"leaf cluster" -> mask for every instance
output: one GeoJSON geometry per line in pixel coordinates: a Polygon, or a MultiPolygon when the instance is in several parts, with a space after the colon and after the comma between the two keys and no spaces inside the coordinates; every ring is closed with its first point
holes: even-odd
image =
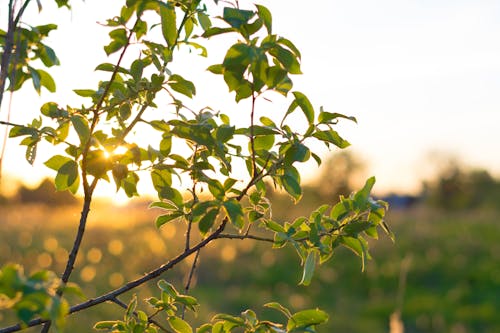
{"type": "MultiPolygon", "coordinates": [[[[122,305],[117,296],[160,275],[213,241],[225,238],[268,242],[278,249],[288,244],[296,249],[303,267],[302,285],[310,285],[317,266],[328,260],[338,246],[348,247],[361,257],[362,266],[369,255],[366,237],[378,238],[378,227],[393,237],[384,220],[387,204],[369,197],[376,179],[370,178],[362,189],[332,206],[323,205],[306,217],[300,217],[292,222],[272,220],[272,202],[266,197],[269,183],[286,192],[296,202],[302,197],[301,176],[296,165],[313,159],[320,165],[320,154],[311,143],[320,142],[328,148],[346,148],[350,144],[334,129],[339,120],[357,121],[352,117],[316,109],[303,92],[293,91],[292,75],[300,74],[301,54],[291,41],[272,33],[272,15],[266,7],[257,4],[253,9],[225,6],[221,17],[211,18],[201,0],[179,0],[173,1],[127,0],[117,16],[108,20],[110,42],[103,48],[108,55],[119,53],[116,63],[103,62],[95,69],[109,74],[109,79],[98,83],[96,87],[73,90],[87,102],[78,107],[62,106],[55,102],[45,103],[40,110],[41,117],[26,125],[13,125],[9,137],[22,137],[21,145],[27,146],[26,159],[33,164],[38,146],[41,142],[65,146],[64,152],[50,157],[44,164],[55,171],[55,185],[58,190],[68,190],[75,194],[83,187],[84,201],[78,233],[61,282],[67,286],[84,233],[94,191],[99,181],[114,182],[117,191],[124,191],[128,197],[138,196],[137,184],[141,179],[149,178],[159,198],[149,206],[163,211],[156,219],[158,229],[168,223],[176,223],[185,227],[185,248],[178,256],[130,284],[97,298],[99,302],[110,301],[122,305]],[[189,104],[198,91],[194,82],[172,69],[179,48],[201,51],[199,56],[207,56],[203,40],[232,33],[239,41],[229,46],[221,63],[210,66],[208,70],[222,78],[237,102],[249,100],[250,109],[243,115],[232,115],[206,107],[194,111],[189,104]],[[271,94],[291,102],[281,115],[256,117],[256,101],[271,94]],[[141,135],[142,131],[155,134],[158,140],[151,139],[145,146],[136,142],[133,133],[141,135]],[[140,49],[140,57],[127,63],[124,56],[131,44],[140,49]],[[237,163],[246,166],[248,175],[240,176],[234,171],[237,163]],[[247,118],[246,125],[236,126],[231,116],[247,118]],[[292,114],[303,118],[303,129],[290,119],[292,114]],[[196,225],[200,237],[193,237],[192,232],[196,225]]],[[[95,328],[118,332],[156,332],[157,326],[151,317],[162,313],[173,332],[192,332],[192,328],[179,314],[180,306],[195,311],[198,304],[193,297],[181,294],[170,284],[163,280],[159,282],[161,297],[147,300],[154,310],[152,316],[137,310],[137,299],[133,297],[122,320],[97,323],[95,328]]],[[[240,317],[218,314],[210,323],[199,328],[197,332],[315,332],[315,327],[327,320],[326,314],[319,310],[305,310],[293,314],[276,302],[267,306],[281,311],[287,318],[286,325],[259,320],[252,310],[244,311],[240,317]]],[[[29,315],[21,318],[25,323],[37,315],[55,322],[68,313],[67,306],[55,317],[47,317],[45,307],[33,307],[29,315]]],[[[45,288],[42,292],[51,303],[61,299],[64,289],[53,292],[45,288]]],[[[7,286],[18,282],[11,279],[20,269],[8,268],[4,274],[7,286]]],[[[70,308],[74,311],[98,304],[90,302],[70,308]]],[[[5,289],[9,299],[17,297],[15,292],[5,289]]]]}

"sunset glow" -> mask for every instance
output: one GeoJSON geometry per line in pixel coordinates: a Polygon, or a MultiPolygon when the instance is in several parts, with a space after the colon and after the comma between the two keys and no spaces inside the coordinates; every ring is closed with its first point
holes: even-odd
{"type": "MultiPolygon", "coordinates": [[[[491,1],[473,2],[440,1],[422,3],[388,0],[374,2],[366,0],[354,2],[342,1],[322,2],[323,11],[297,0],[284,2],[262,1],[274,14],[274,30],[289,37],[302,51],[302,75],[294,78],[295,88],[308,94],[316,107],[324,106],[328,110],[355,116],[359,124],[341,124],[339,130],[352,144],[352,150],[368,164],[367,175],[377,176],[376,192],[401,191],[419,192],[422,179],[430,177],[437,169],[428,158],[430,153],[456,157],[468,166],[486,168],[495,175],[500,175],[500,155],[495,153],[500,137],[497,127],[500,122],[500,102],[497,97],[500,86],[500,44],[495,42],[500,32],[500,3],[491,1]]],[[[12,123],[26,123],[38,116],[39,106],[48,101],[56,101],[62,105],[80,103],[71,89],[91,89],[103,74],[94,72],[95,65],[108,60],[102,50],[108,39],[103,27],[97,23],[113,16],[120,3],[90,0],[83,2],[74,2],[72,12],[62,11],[56,15],[48,2],[39,16],[34,5],[24,20],[37,24],[57,20],[60,27],[49,39],[49,43],[56,51],[63,65],[50,71],[58,83],[57,93],[52,95],[45,91],[38,98],[29,85],[13,97],[12,123]]],[[[234,106],[232,94],[220,95],[226,89],[220,81],[203,71],[207,66],[218,61],[222,55],[215,52],[206,60],[199,57],[197,61],[182,60],[179,69],[194,81],[199,92],[192,105],[213,105],[216,109],[231,110],[234,106]]],[[[42,147],[33,167],[24,161],[24,152],[16,140],[9,140],[4,165],[5,179],[19,179],[29,184],[35,184],[43,177],[54,174],[42,165],[50,147],[42,147]]],[[[114,193],[111,185],[104,193],[118,203],[125,201],[121,193],[114,193]]],[[[7,115],[7,103],[3,104],[0,117],[3,121],[7,115]]],[[[286,106],[277,101],[272,109],[283,110],[286,106]]],[[[124,148],[120,147],[111,154],[123,154],[124,148]]],[[[250,2],[241,1],[241,6],[251,6],[250,2]]],[[[139,139],[147,137],[144,133],[136,134],[139,139]]]]}

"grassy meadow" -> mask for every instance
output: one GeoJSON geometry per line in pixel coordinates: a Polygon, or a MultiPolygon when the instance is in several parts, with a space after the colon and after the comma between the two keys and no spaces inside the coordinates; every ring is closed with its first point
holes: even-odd
{"type": "MultiPolygon", "coordinates": [[[[271,301],[278,301],[296,311],[307,307],[318,306],[330,314],[330,319],[320,332],[388,332],[390,315],[399,308],[406,333],[416,332],[489,333],[500,332],[500,246],[499,211],[447,213],[419,206],[404,210],[391,210],[387,218],[397,237],[395,244],[383,235],[378,242],[371,242],[373,258],[362,273],[360,262],[350,251],[340,249],[334,257],[320,268],[309,287],[297,286],[301,275],[298,258],[291,248],[279,251],[249,241],[223,240],[202,250],[191,292],[203,306],[194,322],[206,322],[215,312],[237,313],[251,307],[259,314],[279,319],[274,312],[263,309],[262,305],[271,301]]],[[[154,219],[158,212],[139,202],[121,208],[104,202],[97,202],[92,211],[88,228],[72,279],[82,286],[86,297],[91,298],[120,286],[161,264],[183,250],[184,229],[175,223],[167,224],[159,232],[154,226],[154,219]]],[[[79,215],[79,207],[49,207],[41,205],[0,206],[0,265],[10,262],[21,262],[28,272],[43,268],[62,272],[75,234],[79,215]]],[[[122,310],[113,304],[103,304],[89,311],[72,315],[68,320],[68,333],[89,332],[96,321],[122,318],[122,310]]],[[[181,289],[193,262],[191,258],[163,276],[181,289]]],[[[288,214],[300,214],[301,208],[283,204],[274,210],[275,219],[289,219],[288,214]]],[[[154,282],[133,292],[141,299],[157,293],[154,282]]],[[[14,322],[11,314],[4,310],[0,315],[2,327],[14,322]]],[[[73,304],[83,301],[73,296],[70,300],[73,304]]],[[[132,294],[127,294],[121,299],[127,303],[132,294]]]]}

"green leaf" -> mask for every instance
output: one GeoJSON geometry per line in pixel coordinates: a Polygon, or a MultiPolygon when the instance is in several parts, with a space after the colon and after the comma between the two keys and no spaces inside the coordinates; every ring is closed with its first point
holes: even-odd
{"type": "Polygon", "coordinates": [[[348,235],[355,237],[361,232],[366,230],[373,226],[371,223],[363,221],[353,221],[344,226],[342,230],[348,235]]]}
{"type": "Polygon", "coordinates": [[[301,143],[295,143],[286,151],[285,156],[285,163],[290,164],[290,165],[295,162],[303,162],[307,161],[310,157],[310,151],[308,147],[301,143]]]}
{"type": "Polygon", "coordinates": [[[207,333],[214,332],[213,330],[212,332],[213,325],[209,324],[203,324],[203,325],[198,328],[197,327],[196,333],[207,333]]]}
{"type": "Polygon", "coordinates": [[[297,56],[287,49],[278,45],[274,45],[276,46],[269,50],[269,53],[277,59],[290,74],[302,74],[299,61],[297,60],[297,56]]]}
{"type": "Polygon", "coordinates": [[[52,169],[57,171],[63,165],[69,161],[72,161],[72,159],[68,157],[60,155],[56,155],[52,157],[44,163],[46,166],[52,169]]]}
{"type": "Polygon", "coordinates": [[[169,202],[157,201],[151,203],[148,208],[158,208],[169,211],[176,210],[179,208],[177,207],[171,203],[169,202]]]}
{"type": "Polygon", "coordinates": [[[293,167],[289,167],[285,170],[285,174],[280,178],[284,188],[287,193],[297,202],[301,198],[302,194],[302,190],[300,184],[300,176],[297,170],[293,167]]]}
{"type": "Polygon", "coordinates": [[[219,75],[223,74],[224,68],[221,64],[216,64],[208,67],[207,70],[213,73],[213,74],[217,74],[219,75]]]}
{"type": "Polygon", "coordinates": [[[215,132],[215,137],[218,142],[223,143],[224,143],[232,139],[235,132],[235,126],[222,125],[216,129],[215,132]]]}
{"type": "Polygon", "coordinates": [[[255,52],[250,45],[239,42],[230,47],[227,52],[224,59],[223,64],[226,70],[237,71],[242,75],[246,67],[251,64],[255,56],[255,52]]]}
{"type": "Polygon", "coordinates": [[[370,177],[365,183],[364,187],[360,190],[354,195],[354,200],[356,204],[359,208],[363,208],[367,206],[368,201],[370,197],[371,191],[374,185],[376,180],[375,177],[370,177]]]}
{"type": "Polygon", "coordinates": [[[131,64],[130,73],[134,79],[135,81],[139,81],[141,79],[143,72],[144,67],[144,63],[142,60],[138,59],[137,59],[131,64]]]}
{"type": "Polygon", "coordinates": [[[170,283],[164,280],[160,280],[157,284],[160,289],[165,292],[170,296],[174,298],[178,296],[178,293],[174,286],[170,283]]]}
{"type": "Polygon", "coordinates": [[[313,249],[309,251],[306,259],[304,265],[302,278],[298,285],[301,285],[308,286],[310,283],[314,274],[314,273],[319,255],[318,250],[314,249],[313,249]]]}
{"type": "Polygon", "coordinates": [[[359,239],[354,237],[348,236],[339,236],[338,238],[339,242],[347,248],[349,249],[357,255],[361,257],[363,257],[363,247],[359,239]]]}
{"type": "Polygon", "coordinates": [[[218,199],[222,199],[224,197],[225,193],[225,191],[223,186],[218,180],[212,179],[207,180],[207,181],[210,193],[216,198],[218,199]]]}
{"type": "Polygon", "coordinates": [[[96,93],[96,91],[89,89],[76,89],[72,91],[75,92],[78,96],[85,97],[93,97],[96,93]]]}
{"type": "Polygon", "coordinates": [[[202,37],[207,38],[221,34],[232,32],[236,31],[235,30],[234,28],[224,28],[216,27],[212,27],[208,29],[202,34],[202,37]]]}
{"type": "Polygon", "coordinates": [[[61,114],[61,112],[59,110],[58,104],[57,104],[53,102],[49,102],[44,104],[43,104],[40,110],[43,115],[48,117],[55,118],[59,117],[61,114]]]}
{"type": "Polygon", "coordinates": [[[33,83],[33,85],[38,94],[40,94],[41,90],[41,84],[40,80],[41,80],[40,76],[37,70],[29,66],[28,65],[28,69],[33,83]]]}
{"type": "Polygon", "coordinates": [[[324,311],[317,309],[310,309],[308,310],[304,310],[296,313],[292,315],[287,324],[287,331],[291,331],[295,329],[303,329],[320,324],[325,323],[328,319],[328,315],[324,311]]]}
{"type": "Polygon", "coordinates": [[[50,67],[54,66],[55,65],[60,65],[59,59],[57,57],[54,50],[50,47],[46,45],[41,44],[40,47],[40,52],[39,54],[40,58],[45,66],[50,67]]]}
{"type": "Polygon", "coordinates": [[[51,75],[46,72],[46,71],[39,69],[37,71],[39,75],[40,79],[40,82],[41,86],[45,87],[49,92],[55,92],[56,90],[56,84],[51,75]]]}
{"type": "MultiPolygon", "coordinates": [[[[95,68],[96,72],[97,70],[110,72],[114,72],[116,67],[114,64],[108,63],[103,63],[99,65],[95,68]]],[[[117,72],[120,73],[126,74],[130,74],[130,72],[124,68],[120,67],[118,67],[117,72]]]]}
{"type": "Polygon", "coordinates": [[[81,144],[83,145],[87,143],[90,137],[90,130],[89,125],[87,119],[80,115],[74,114],[76,115],[71,116],[70,120],[78,135],[80,139],[81,144]]]}
{"type": "Polygon", "coordinates": [[[184,215],[182,211],[176,211],[169,214],[161,215],[156,218],[155,224],[158,229],[165,224],[180,217],[184,215]]]}
{"type": "Polygon", "coordinates": [[[322,107],[320,109],[320,113],[318,117],[318,121],[319,123],[330,124],[335,124],[338,119],[338,118],[342,118],[350,120],[354,122],[357,122],[356,118],[351,116],[346,116],[342,114],[338,113],[332,113],[324,111],[322,107]]]}
{"type": "Polygon", "coordinates": [[[228,199],[230,200],[223,202],[223,206],[225,209],[226,213],[229,218],[231,223],[239,229],[243,228],[244,225],[244,221],[243,217],[244,217],[243,211],[240,203],[235,199],[228,199]]]}
{"type": "Polygon", "coordinates": [[[177,333],[193,333],[193,331],[191,327],[187,322],[182,319],[178,317],[169,317],[168,320],[170,327],[177,333]]]}
{"type": "Polygon", "coordinates": [[[295,55],[299,60],[301,58],[301,54],[298,48],[289,40],[285,38],[281,37],[277,40],[278,43],[283,45],[289,48],[295,55]]]}
{"type": "Polygon", "coordinates": [[[324,130],[320,131],[316,131],[316,132],[312,134],[312,136],[326,143],[330,143],[342,149],[346,148],[351,145],[350,144],[347,140],[343,139],[336,131],[332,130],[324,130]]]}
{"type": "Polygon", "coordinates": [[[169,47],[175,46],[177,39],[176,13],[175,9],[170,2],[165,5],[160,6],[160,11],[162,31],[163,36],[169,47]]]}
{"type": "Polygon", "coordinates": [[[112,169],[111,160],[107,158],[107,157],[104,151],[99,149],[94,150],[90,150],[87,155],[87,159],[86,168],[87,173],[95,177],[107,179],[107,175],[106,174],[108,170],[112,169]]]}
{"type": "Polygon", "coordinates": [[[99,322],[98,322],[94,325],[94,329],[111,330],[114,326],[116,323],[116,321],[101,321],[99,322]]]}
{"type": "Polygon", "coordinates": [[[126,43],[124,43],[120,41],[112,40],[108,45],[104,46],[104,50],[108,56],[111,54],[116,52],[122,48],[123,48],[126,43]]]}
{"type": "Polygon", "coordinates": [[[28,163],[32,165],[33,165],[34,162],[36,158],[37,148],[38,147],[37,142],[36,143],[28,145],[26,150],[25,157],[28,163]]]}
{"type": "MultiPolygon", "coordinates": [[[[314,121],[314,109],[307,96],[300,92],[296,91],[292,93],[295,97],[295,100],[296,106],[300,107],[302,110],[307,119],[309,124],[312,124],[314,121]]],[[[291,113],[289,107],[289,112],[288,110],[286,114],[291,113]]]]}
{"type": "Polygon", "coordinates": [[[191,98],[196,94],[196,90],[195,86],[192,82],[185,79],[181,76],[176,74],[174,74],[169,77],[169,79],[167,83],[172,89],[191,98]]]}
{"type": "Polygon", "coordinates": [[[274,135],[260,135],[255,137],[253,141],[254,145],[255,151],[259,151],[262,150],[267,151],[271,149],[274,145],[275,139],[274,135]]]}
{"type": "Polygon", "coordinates": [[[248,22],[255,14],[253,11],[246,10],[242,10],[237,8],[229,7],[225,7],[223,11],[223,19],[232,27],[238,29],[244,24],[247,24],[248,22]]]}
{"type": "Polygon", "coordinates": [[[283,69],[278,66],[271,66],[266,69],[266,79],[265,84],[271,89],[277,87],[280,83],[284,83],[284,82],[287,78],[288,80],[287,71],[283,69]]]}
{"type": "Polygon", "coordinates": [[[264,307],[275,309],[283,313],[287,318],[291,318],[292,316],[291,312],[285,307],[280,304],[276,302],[272,302],[264,304],[264,307]]]}
{"type": "Polygon", "coordinates": [[[198,226],[200,231],[202,235],[205,235],[215,223],[217,216],[219,212],[219,208],[215,208],[206,212],[199,222],[198,226]]]}
{"type": "Polygon", "coordinates": [[[58,157],[63,157],[66,161],[57,168],[57,173],[55,179],[55,186],[58,191],[62,191],[68,189],[74,194],[75,194],[78,188],[79,182],[78,165],[75,161],[65,157],[58,155],[56,155],[45,163],[47,166],[53,169],[55,165],[59,165],[60,161],[55,161],[58,157]]]}
{"type": "Polygon", "coordinates": [[[197,13],[198,21],[204,31],[208,30],[211,26],[212,25],[211,21],[209,17],[206,13],[198,11],[200,12],[197,13]]]}
{"type": "Polygon", "coordinates": [[[265,26],[268,33],[269,34],[273,33],[272,32],[272,16],[270,11],[266,7],[257,4],[256,6],[258,11],[257,12],[258,15],[262,20],[265,26]]]}

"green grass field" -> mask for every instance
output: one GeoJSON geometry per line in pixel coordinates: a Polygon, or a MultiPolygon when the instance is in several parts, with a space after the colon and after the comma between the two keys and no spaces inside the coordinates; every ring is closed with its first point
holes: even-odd
{"type": "MultiPolygon", "coordinates": [[[[373,243],[372,258],[363,273],[358,258],[346,250],[339,250],[332,260],[322,266],[309,287],[297,286],[301,275],[298,259],[292,249],[274,250],[247,241],[227,240],[203,249],[191,292],[203,305],[195,322],[207,321],[215,312],[237,313],[250,307],[263,315],[275,316],[261,307],[268,301],[277,301],[296,310],[317,305],[330,314],[330,319],[320,332],[389,332],[389,316],[398,308],[398,292],[402,300],[401,315],[407,332],[500,332],[500,231],[498,224],[500,212],[445,213],[422,208],[409,210],[389,212],[388,220],[397,238],[394,244],[385,236],[373,243]],[[405,287],[400,284],[401,268],[404,274],[405,287]]],[[[171,223],[158,232],[153,225],[156,212],[139,205],[127,209],[101,204],[94,209],[72,280],[83,286],[84,294],[89,298],[113,289],[161,264],[182,250],[183,230],[171,223]]],[[[0,207],[0,265],[10,262],[21,262],[27,271],[46,268],[62,272],[74,236],[79,215],[78,208],[53,209],[41,206],[5,207],[0,207]]],[[[121,309],[112,304],[103,304],[90,311],[71,316],[68,323],[70,333],[89,332],[96,321],[121,318],[121,309]]],[[[192,260],[188,261],[162,277],[181,289],[192,260]]],[[[156,293],[155,283],[135,291],[140,299],[156,293]]],[[[3,310],[0,314],[0,323],[5,326],[13,322],[11,314],[3,310]]],[[[286,219],[286,209],[281,209],[281,216],[286,219]]],[[[127,302],[132,295],[128,293],[122,300],[127,302]]],[[[82,301],[71,297],[72,304],[82,301]]]]}

